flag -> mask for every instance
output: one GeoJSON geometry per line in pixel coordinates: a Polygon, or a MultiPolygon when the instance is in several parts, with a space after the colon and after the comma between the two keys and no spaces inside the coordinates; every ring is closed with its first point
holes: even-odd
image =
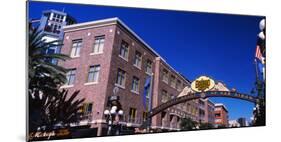
{"type": "Polygon", "coordinates": [[[265,80],[265,64],[264,66],[265,62],[264,59],[265,59],[262,54],[260,48],[259,43],[256,48],[255,58],[256,58],[255,60],[256,64],[257,68],[256,66],[257,78],[258,80],[263,81],[265,80]]]}
{"type": "Polygon", "coordinates": [[[256,71],[257,75],[257,79],[261,81],[264,81],[265,79],[265,39],[263,39],[259,36],[258,36],[256,48],[255,55],[256,71]]]}
{"type": "Polygon", "coordinates": [[[256,60],[257,70],[257,76],[260,81],[264,81],[265,79],[265,71],[264,73],[265,68],[264,64],[259,60],[257,62],[256,60]]]}
{"type": "Polygon", "coordinates": [[[149,97],[151,82],[151,76],[148,76],[145,81],[144,87],[143,100],[143,104],[145,109],[147,109],[148,108],[146,103],[147,97],[148,95],[149,97]]]}
{"type": "Polygon", "coordinates": [[[261,52],[260,47],[258,44],[256,47],[256,51],[255,56],[258,60],[259,59],[260,62],[263,63],[264,63],[264,58],[261,52]]]}

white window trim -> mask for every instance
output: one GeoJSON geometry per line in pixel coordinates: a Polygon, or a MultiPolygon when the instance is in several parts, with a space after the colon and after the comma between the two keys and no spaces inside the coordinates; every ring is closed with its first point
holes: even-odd
{"type": "Polygon", "coordinates": [[[164,83],[168,84],[168,81],[167,81],[163,79],[162,80],[164,83]]]}
{"type": "MultiPolygon", "coordinates": [[[[127,58],[126,58],[120,55],[120,51],[119,52],[118,56],[128,62],[129,59],[129,55],[130,55],[130,48],[129,48],[129,44],[127,48],[128,50],[127,54],[128,55],[127,58]]],[[[122,46],[122,45],[121,45],[122,46]]],[[[120,50],[120,49],[119,50],[120,50]]]]}
{"type": "Polygon", "coordinates": [[[134,90],[131,90],[131,92],[136,94],[139,95],[139,92],[134,90]]]}
{"type": "MultiPolygon", "coordinates": [[[[140,70],[141,70],[141,67],[142,67],[142,54],[140,58],[140,61],[139,62],[140,62],[140,65],[138,66],[134,63],[133,66],[134,66],[140,70]]],[[[135,57],[134,60],[135,60],[135,57]]],[[[134,61],[135,62],[135,61],[134,61]]]]}
{"type": "Polygon", "coordinates": [[[122,56],[119,54],[118,56],[127,62],[128,62],[128,58],[126,58],[122,56]]]}
{"type": "Polygon", "coordinates": [[[90,53],[90,55],[96,55],[103,54],[103,50],[102,52],[96,52],[98,53],[94,52],[90,53]]]}
{"type": "Polygon", "coordinates": [[[93,82],[89,82],[83,84],[85,85],[92,85],[100,83],[97,81],[93,82]]]}
{"type": "Polygon", "coordinates": [[[71,58],[77,58],[81,56],[79,55],[75,56],[71,56],[71,58]]]}
{"type": "Polygon", "coordinates": [[[172,77],[170,77],[170,86],[175,89],[176,89],[176,85],[177,81],[176,83],[176,78],[174,76],[174,86],[172,82],[173,82],[172,77]]]}
{"type": "Polygon", "coordinates": [[[115,83],[115,86],[120,88],[125,89],[125,86],[123,86],[119,84],[115,83]]]}
{"type": "Polygon", "coordinates": [[[72,85],[64,85],[59,88],[69,88],[74,87],[73,83],[72,85]]]}
{"type": "Polygon", "coordinates": [[[145,71],[146,74],[151,76],[153,73],[151,72],[152,73],[146,72],[145,71]]]}
{"type": "Polygon", "coordinates": [[[141,66],[142,65],[138,66],[135,64],[133,64],[133,66],[140,70],[141,70],[141,66]]]}

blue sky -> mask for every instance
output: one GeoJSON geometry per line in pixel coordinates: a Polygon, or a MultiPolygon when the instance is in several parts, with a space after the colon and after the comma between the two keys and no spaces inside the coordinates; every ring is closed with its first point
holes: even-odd
{"type": "MultiPolygon", "coordinates": [[[[254,58],[257,36],[259,32],[259,21],[265,17],[253,16],[231,15],[205,13],[162,10],[118,7],[109,7],[90,5],[80,5],[56,3],[29,2],[29,18],[40,18],[43,10],[53,9],[58,10],[64,10],[79,22],[83,22],[114,17],[118,17],[163,57],[171,66],[184,75],[190,80],[194,80],[201,75],[206,75],[212,77],[213,79],[222,81],[230,88],[235,88],[240,92],[249,93],[254,86],[255,78],[254,58]]],[[[245,101],[227,98],[211,98],[213,102],[221,103],[225,104],[229,111],[229,115],[230,119],[236,119],[240,117],[245,117],[249,120],[252,115],[253,104],[245,101]]]]}

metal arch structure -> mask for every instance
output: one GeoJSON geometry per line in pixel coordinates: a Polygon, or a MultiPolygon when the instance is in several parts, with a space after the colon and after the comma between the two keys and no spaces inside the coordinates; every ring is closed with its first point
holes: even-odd
{"type": "MultiPolygon", "coordinates": [[[[206,92],[187,93],[187,94],[180,97],[178,97],[174,99],[172,99],[154,108],[150,111],[147,117],[148,119],[146,120],[150,120],[152,117],[166,109],[172,106],[182,103],[192,100],[201,98],[218,97],[225,97],[239,99],[254,103],[258,102],[258,98],[253,96],[242,93],[241,93],[234,91],[208,91],[206,92]]],[[[141,125],[141,128],[145,128],[148,124],[150,122],[146,121],[141,125]]]]}

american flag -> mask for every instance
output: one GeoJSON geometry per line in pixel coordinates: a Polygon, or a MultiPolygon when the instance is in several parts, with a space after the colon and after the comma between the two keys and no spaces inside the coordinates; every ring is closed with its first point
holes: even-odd
{"type": "Polygon", "coordinates": [[[255,57],[258,59],[263,63],[264,62],[263,59],[264,58],[261,52],[260,47],[261,46],[257,45],[256,50],[255,57]]]}

